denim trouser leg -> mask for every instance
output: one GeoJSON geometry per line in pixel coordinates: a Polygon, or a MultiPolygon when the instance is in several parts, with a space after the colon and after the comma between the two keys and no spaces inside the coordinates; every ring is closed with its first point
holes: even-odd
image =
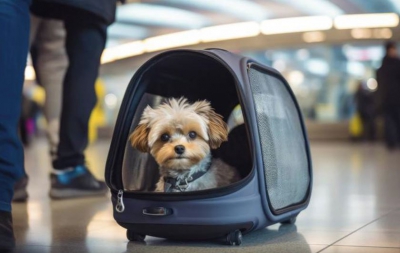
{"type": "Polygon", "coordinates": [[[23,156],[23,148],[17,133],[17,127],[21,109],[21,95],[24,76],[24,69],[26,64],[29,35],[29,8],[30,0],[0,0],[0,210],[7,211],[11,211],[11,204],[13,193],[13,186],[16,180],[22,176],[24,163],[23,156]]]}

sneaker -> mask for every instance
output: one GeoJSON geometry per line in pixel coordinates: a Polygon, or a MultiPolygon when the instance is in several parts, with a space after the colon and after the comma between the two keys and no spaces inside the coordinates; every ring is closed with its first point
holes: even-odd
{"type": "Polygon", "coordinates": [[[108,189],[105,183],[96,179],[87,168],[86,166],[80,165],[75,167],[57,172],[50,173],[51,187],[49,194],[51,198],[56,199],[60,199],[82,197],[101,195],[105,195],[108,189]]]}
{"type": "Polygon", "coordinates": [[[27,175],[26,175],[23,177],[15,183],[14,188],[13,202],[25,202],[28,198],[27,186],[29,179],[27,175]]]}
{"type": "Polygon", "coordinates": [[[12,217],[11,212],[4,211],[0,211],[0,252],[11,252],[15,247],[15,240],[13,230],[12,221],[12,217]]]}

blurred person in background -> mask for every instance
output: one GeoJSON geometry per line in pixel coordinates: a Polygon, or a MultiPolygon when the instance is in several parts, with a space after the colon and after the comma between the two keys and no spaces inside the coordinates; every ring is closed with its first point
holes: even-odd
{"type": "Polygon", "coordinates": [[[44,19],[31,14],[30,50],[33,66],[35,70],[37,82],[44,88],[46,94],[43,106],[43,110],[47,123],[46,131],[50,147],[50,152],[54,158],[59,140],[59,125],[61,109],[62,93],[62,85],[68,65],[68,60],[65,47],[65,29],[62,21],[51,19],[44,19]]]}
{"type": "Polygon", "coordinates": [[[385,55],[382,61],[382,65],[377,71],[378,93],[378,109],[380,113],[382,113],[384,120],[384,135],[385,143],[388,149],[393,149],[400,144],[400,60],[398,56],[396,42],[390,41],[385,43],[385,55]]]}
{"type": "Polygon", "coordinates": [[[51,180],[50,197],[59,199],[66,198],[99,195],[103,195],[108,191],[105,183],[96,179],[86,166],[84,152],[88,143],[88,126],[90,115],[96,102],[96,96],[94,87],[100,64],[100,58],[106,42],[107,34],[107,27],[115,20],[116,0],[33,0],[31,8],[32,13],[40,17],[63,20],[66,33],[65,46],[68,58],[68,67],[63,81],[62,106],[60,125],[59,143],[57,149],[56,156],[52,163],[54,169],[50,175],[51,180]]]}
{"type": "Polygon", "coordinates": [[[376,137],[375,114],[375,109],[374,94],[367,86],[366,82],[362,81],[359,81],[355,95],[354,100],[355,98],[356,109],[359,116],[361,120],[362,130],[362,139],[370,141],[374,141],[376,137]]]}

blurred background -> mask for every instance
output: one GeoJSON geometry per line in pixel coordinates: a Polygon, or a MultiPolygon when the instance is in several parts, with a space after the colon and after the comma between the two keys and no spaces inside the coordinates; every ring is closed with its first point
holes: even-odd
{"type": "MultiPolygon", "coordinates": [[[[220,0],[143,0],[139,1],[129,0],[117,8],[116,22],[108,28],[108,41],[102,57],[102,64],[97,89],[99,102],[92,116],[91,127],[91,139],[111,136],[120,104],[130,79],[138,68],[148,59],[161,51],[176,48],[223,48],[252,58],[279,71],[286,77],[298,100],[307,124],[310,139],[346,139],[358,136],[352,136],[350,122],[355,113],[354,95],[360,82],[372,95],[379,85],[375,79],[376,69],[380,66],[384,53],[383,43],[387,40],[400,41],[399,25],[400,1],[396,0],[220,0]]],[[[28,132],[40,133],[45,126],[45,122],[39,110],[33,115],[28,132]]],[[[39,87],[30,98],[40,104],[46,94],[39,87]]],[[[35,74],[29,62],[26,71],[26,83],[35,82],[35,74]]],[[[381,119],[376,118],[378,137],[382,136],[381,119]]]]}
{"type": "Polygon", "coordinates": [[[126,231],[114,221],[112,206],[108,198],[95,198],[87,200],[51,201],[47,195],[50,183],[46,175],[52,168],[45,135],[47,126],[42,107],[46,96],[53,96],[57,93],[48,94],[38,85],[30,56],[25,74],[23,114],[21,121],[21,136],[25,144],[25,162],[29,177],[29,202],[13,204],[17,240],[22,246],[21,252],[84,252],[157,252],[165,248],[166,252],[273,252],[396,253],[400,253],[400,149],[390,151],[384,146],[382,116],[374,114],[368,119],[376,124],[374,137],[366,138],[357,109],[361,107],[370,108],[374,106],[377,89],[376,71],[380,66],[385,53],[384,43],[389,40],[400,43],[400,0],[127,0],[125,4],[118,4],[115,22],[109,27],[106,48],[102,55],[100,73],[95,86],[98,100],[90,119],[89,136],[92,143],[86,151],[87,161],[95,176],[102,180],[114,125],[128,83],[140,66],[153,56],[165,50],[184,48],[194,49],[221,48],[250,57],[281,72],[291,86],[302,110],[311,144],[313,163],[313,191],[310,205],[300,216],[295,226],[280,228],[278,224],[248,236],[243,245],[234,251],[216,244],[170,242],[152,238],[142,245],[127,243],[126,231]],[[372,144],[362,140],[379,141],[372,144]]]}

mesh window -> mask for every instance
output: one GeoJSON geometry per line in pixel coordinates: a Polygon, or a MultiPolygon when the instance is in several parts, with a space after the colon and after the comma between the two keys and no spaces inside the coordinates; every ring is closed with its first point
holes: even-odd
{"type": "Polygon", "coordinates": [[[267,192],[272,206],[275,210],[284,208],[303,201],[306,196],[310,181],[309,172],[309,167],[304,137],[301,125],[298,111],[291,96],[283,83],[278,79],[257,70],[252,67],[249,70],[250,84],[254,99],[262,153],[267,192]]]}

